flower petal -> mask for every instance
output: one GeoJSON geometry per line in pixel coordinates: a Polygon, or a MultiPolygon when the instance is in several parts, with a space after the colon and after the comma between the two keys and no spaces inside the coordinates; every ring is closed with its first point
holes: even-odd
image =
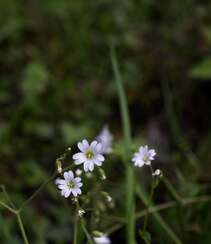
{"type": "Polygon", "coordinates": [[[83,144],[84,150],[87,150],[89,148],[89,144],[87,140],[85,138],[82,142],[83,144]]]}
{"type": "Polygon", "coordinates": [[[72,158],[75,160],[79,159],[83,157],[84,157],[84,153],[80,153],[82,152],[74,154],[72,158]]]}
{"type": "Polygon", "coordinates": [[[105,157],[103,155],[99,154],[98,154],[96,158],[98,159],[96,160],[103,161],[105,160],[105,157]]]}
{"type": "Polygon", "coordinates": [[[58,184],[65,184],[67,182],[65,180],[58,178],[55,180],[55,184],[57,185],[58,184]]]}
{"type": "Polygon", "coordinates": [[[84,165],[84,171],[87,172],[89,171],[89,162],[85,162],[84,165]]]}
{"type": "Polygon", "coordinates": [[[77,183],[81,181],[81,178],[80,177],[76,177],[74,180],[76,181],[74,182],[78,182],[77,183]]]}
{"type": "Polygon", "coordinates": [[[77,190],[76,189],[72,189],[71,191],[74,196],[76,197],[77,195],[77,190]]]}
{"type": "Polygon", "coordinates": [[[100,143],[98,143],[95,148],[97,152],[101,152],[102,148],[102,144],[100,143]]]}
{"type": "Polygon", "coordinates": [[[69,189],[67,189],[64,194],[65,199],[66,198],[69,197],[69,196],[71,192],[71,190],[69,189]]]}
{"type": "Polygon", "coordinates": [[[91,144],[90,147],[94,150],[96,146],[98,143],[95,139],[91,144]]]}
{"type": "Polygon", "coordinates": [[[89,171],[93,171],[94,169],[94,163],[91,163],[90,161],[89,166],[89,171]]]}
{"type": "Polygon", "coordinates": [[[85,150],[84,146],[82,142],[80,142],[77,144],[79,149],[80,149],[80,151],[84,152],[85,150]]]}

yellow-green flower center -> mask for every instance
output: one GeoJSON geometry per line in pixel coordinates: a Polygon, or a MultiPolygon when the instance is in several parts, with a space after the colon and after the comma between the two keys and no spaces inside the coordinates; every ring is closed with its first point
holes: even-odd
{"type": "Polygon", "coordinates": [[[68,186],[71,190],[72,189],[75,187],[75,183],[72,181],[71,180],[68,184],[68,186]]]}
{"type": "Polygon", "coordinates": [[[85,153],[85,154],[87,158],[87,159],[91,159],[95,156],[94,155],[93,151],[89,150],[85,153]]]}
{"type": "Polygon", "coordinates": [[[144,163],[145,162],[149,161],[149,156],[147,155],[146,154],[143,158],[144,163]]]}

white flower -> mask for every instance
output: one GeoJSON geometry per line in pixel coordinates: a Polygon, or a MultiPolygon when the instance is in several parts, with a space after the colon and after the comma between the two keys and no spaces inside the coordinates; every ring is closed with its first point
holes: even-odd
{"type": "Polygon", "coordinates": [[[162,171],[160,169],[156,169],[152,175],[155,176],[162,176],[162,171]]]}
{"type": "Polygon", "coordinates": [[[78,212],[79,217],[81,217],[85,214],[85,210],[81,209],[79,209],[78,212]]]}
{"type": "Polygon", "coordinates": [[[58,187],[61,191],[61,195],[65,197],[66,198],[70,196],[70,194],[71,194],[76,197],[81,194],[81,189],[80,189],[83,184],[81,182],[81,178],[79,177],[74,178],[74,175],[72,171],[67,171],[69,172],[64,172],[63,177],[64,175],[64,179],[57,178],[55,182],[58,187]]]}
{"type": "Polygon", "coordinates": [[[100,133],[99,134],[96,138],[96,140],[102,144],[102,148],[101,153],[103,154],[107,154],[111,153],[112,150],[111,145],[112,147],[113,136],[110,132],[108,128],[108,126],[104,126],[100,133]]]}
{"type": "Polygon", "coordinates": [[[97,166],[101,166],[103,161],[105,160],[104,156],[101,154],[102,146],[102,144],[97,142],[98,141],[93,141],[90,145],[87,140],[84,139],[83,141],[78,143],[78,148],[79,148],[81,152],[74,154],[73,157],[74,160],[76,165],[83,164],[84,170],[85,172],[92,171],[94,170],[94,166],[97,165],[97,166]]]}
{"type": "Polygon", "coordinates": [[[140,147],[138,152],[134,154],[134,155],[132,159],[132,162],[133,160],[135,166],[142,167],[144,164],[149,165],[150,165],[152,160],[154,160],[154,155],[155,157],[156,153],[154,149],[150,149],[149,151],[147,144],[146,146],[142,146],[140,147]]]}
{"type": "Polygon", "coordinates": [[[94,237],[94,240],[96,244],[110,244],[111,243],[110,239],[105,235],[103,235],[99,237],[94,237]]]}

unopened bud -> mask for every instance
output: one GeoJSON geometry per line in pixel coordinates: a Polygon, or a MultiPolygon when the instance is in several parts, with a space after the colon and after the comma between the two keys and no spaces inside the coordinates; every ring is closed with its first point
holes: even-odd
{"type": "Polygon", "coordinates": [[[102,180],[106,180],[106,176],[105,172],[102,168],[98,168],[98,171],[100,175],[100,179],[102,180]]]}
{"type": "Polygon", "coordinates": [[[78,169],[76,171],[76,175],[79,176],[82,174],[82,170],[78,169]]]}
{"type": "Polygon", "coordinates": [[[162,171],[159,169],[157,169],[154,171],[155,172],[151,174],[154,176],[158,176],[162,177],[163,175],[162,171]]]}
{"type": "Polygon", "coordinates": [[[57,168],[57,172],[61,174],[62,172],[62,164],[60,160],[58,158],[56,161],[57,168]]]}

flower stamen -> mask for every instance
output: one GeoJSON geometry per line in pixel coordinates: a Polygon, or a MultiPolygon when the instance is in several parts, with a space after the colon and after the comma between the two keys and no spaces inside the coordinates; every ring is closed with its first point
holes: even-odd
{"type": "Polygon", "coordinates": [[[75,188],[75,183],[72,181],[71,180],[68,184],[68,187],[71,189],[75,188]]]}
{"type": "Polygon", "coordinates": [[[93,151],[89,150],[85,153],[85,154],[87,158],[87,159],[91,159],[95,156],[94,155],[93,151]]]}

